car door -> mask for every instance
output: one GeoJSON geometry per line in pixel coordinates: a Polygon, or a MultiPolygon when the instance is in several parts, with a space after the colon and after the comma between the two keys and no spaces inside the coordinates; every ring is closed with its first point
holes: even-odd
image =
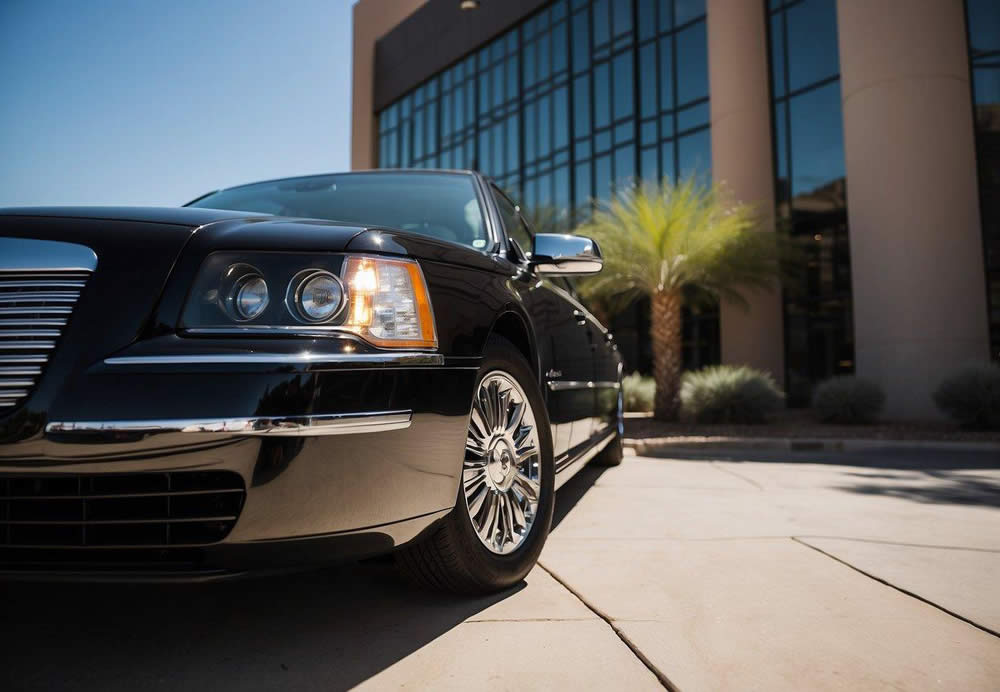
{"type": "MultiPolygon", "coordinates": [[[[557,466],[566,461],[572,448],[590,436],[595,404],[591,382],[593,378],[592,342],[585,310],[551,279],[537,277],[526,272],[522,279],[526,285],[521,292],[527,309],[536,327],[536,344],[540,352],[543,369],[542,380],[552,431],[554,454],[557,466]]],[[[524,256],[525,246],[532,247],[531,233],[515,206],[502,192],[493,187],[492,191],[509,240],[517,245],[511,249],[513,254],[524,256]]]]}
{"type": "Polygon", "coordinates": [[[597,409],[593,432],[595,437],[602,437],[612,430],[617,423],[618,404],[623,363],[612,333],[595,320],[594,325],[595,332],[594,369],[595,401],[597,409]]]}

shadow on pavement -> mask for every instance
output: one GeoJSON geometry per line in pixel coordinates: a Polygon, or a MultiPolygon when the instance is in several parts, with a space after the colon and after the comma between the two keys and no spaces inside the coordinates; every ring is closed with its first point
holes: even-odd
{"type": "Polygon", "coordinates": [[[841,472],[844,482],[832,487],[837,490],[865,495],[882,495],[926,503],[974,505],[1000,507],[1000,474],[975,473],[1000,470],[1000,460],[994,452],[967,450],[945,451],[929,449],[884,448],[861,451],[839,452],[818,451],[814,452],[753,449],[700,450],[686,449],[662,450],[646,455],[683,461],[709,461],[771,463],[852,467],[856,470],[841,472]]]}
{"type": "Polygon", "coordinates": [[[369,563],[306,573],[195,585],[47,584],[0,584],[0,644],[4,655],[0,668],[0,690],[28,689],[195,689],[199,690],[256,689],[345,689],[362,682],[410,654],[483,609],[516,593],[524,584],[500,595],[474,599],[431,593],[406,584],[389,565],[369,563]]]}
{"type": "MultiPolygon", "coordinates": [[[[451,596],[422,590],[401,579],[389,562],[369,562],[316,571],[203,584],[144,584],[0,583],[0,651],[0,690],[53,689],[99,690],[152,688],[209,690],[294,689],[341,690],[357,685],[409,655],[481,611],[525,588],[524,582],[507,592],[484,598],[451,596]]],[[[558,491],[553,525],[554,529],[605,471],[589,466],[558,491]]]]}

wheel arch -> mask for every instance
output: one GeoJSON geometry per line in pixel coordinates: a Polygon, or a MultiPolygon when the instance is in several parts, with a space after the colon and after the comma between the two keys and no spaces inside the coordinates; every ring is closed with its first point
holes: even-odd
{"type": "Polygon", "coordinates": [[[490,335],[498,335],[511,342],[524,356],[536,378],[540,380],[540,369],[538,353],[533,332],[527,319],[517,311],[508,308],[499,314],[491,327],[490,335]]]}

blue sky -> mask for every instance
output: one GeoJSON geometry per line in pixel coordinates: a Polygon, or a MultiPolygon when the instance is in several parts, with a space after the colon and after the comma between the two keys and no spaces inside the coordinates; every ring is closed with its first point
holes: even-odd
{"type": "Polygon", "coordinates": [[[59,204],[178,205],[215,188],[272,177],[347,169],[350,163],[351,0],[35,0],[0,0],[0,206],[59,204]]]}

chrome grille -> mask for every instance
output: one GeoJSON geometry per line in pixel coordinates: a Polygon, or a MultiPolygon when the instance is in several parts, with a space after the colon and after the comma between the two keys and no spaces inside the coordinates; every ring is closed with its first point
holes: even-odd
{"type": "Polygon", "coordinates": [[[63,270],[0,269],[0,417],[18,406],[34,389],[90,275],[89,271],[63,270]]]}

